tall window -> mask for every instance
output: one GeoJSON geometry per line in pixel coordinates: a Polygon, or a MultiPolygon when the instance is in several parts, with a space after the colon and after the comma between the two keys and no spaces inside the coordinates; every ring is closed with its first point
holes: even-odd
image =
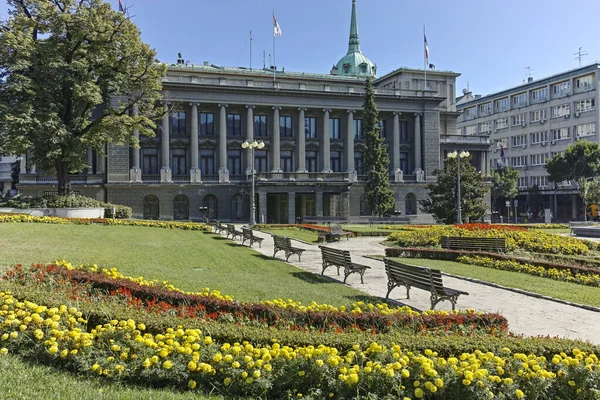
{"type": "Polygon", "coordinates": [[[199,128],[199,132],[200,136],[210,136],[214,135],[214,113],[199,113],[199,120],[200,123],[199,128]]]}
{"type": "Polygon", "coordinates": [[[142,173],[147,174],[159,174],[158,161],[158,148],[142,148],[142,173]]]}
{"type": "Polygon", "coordinates": [[[408,173],[409,169],[409,153],[407,152],[400,152],[400,169],[401,169],[403,173],[408,173]]]}
{"type": "Polygon", "coordinates": [[[387,121],[385,120],[380,120],[377,125],[380,129],[380,137],[385,138],[387,137],[386,124],[387,121]]]}
{"type": "Polygon", "coordinates": [[[354,155],[354,168],[357,172],[358,176],[363,174],[363,153],[361,152],[355,152],[354,155]]]}
{"type": "Polygon", "coordinates": [[[590,99],[582,100],[575,103],[576,107],[575,108],[576,112],[583,112],[587,111],[594,110],[595,106],[595,100],[596,99],[592,98],[590,99]]]}
{"type": "Polygon", "coordinates": [[[408,142],[409,141],[408,126],[408,121],[399,121],[400,123],[400,141],[408,142]]]}
{"type": "Polygon", "coordinates": [[[527,105],[527,93],[521,93],[512,96],[512,102],[513,106],[518,107],[524,106],[527,105]]]}
{"type": "Polygon", "coordinates": [[[354,130],[354,138],[357,139],[361,139],[363,138],[362,125],[362,119],[355,119],[353,120],[354,130]]]}
{"type": "Polygon", "coordinates": [[[568,103],[557,106],[552,107],[552,118],[562,117],[570,115],[570,104],[568,103]]]}
{"type": "Polygon", "coordinates": [[[308,138],[313,138],[311,139],[317,138],[317,136],[316,125],[317,121],[315,117],[306,117],[305,120],[305,137],[308,138]]]}
{"type": "Polygon", "coordinates": [[[187,169],[186,150],[187,149],[175,148],[171,150],[171,164],[172,174],[176,176],[181,175],[185,175],[188,173],[187,169]]]}
{"type": "Polygon", "coordinates": [[[228,168],[231,175],[242,175],[241,168],[241,151],[239,150],[228,150],[228,168]]]}
{"type": "Polygon", "coordinates": [[[576,135],[577,137],[581,137],[595,135],[596,131],[596,124],[594,123],[587,123],[589,124],[585,124],[576,126],[576,135]]]}
{"type": "Polygon", "coordinates": [[[465,128],[465,134],[468,135],[475,135],[476,133],[477,125],[470,125],[465,128]]]}
{"type": "Polygon", "coordinates": [[[330,154],[330,169],[334,172],[341,172],[341,152],[339,151],[331,151],[330,154]]]}
{"type": "Polygon", "coordinates": [[[308,172],[317,172],[318,170],[318,163],[317,152],[315,151],[306,151],[306,168],[308,172]]]}
{"type": "Polygon", "coordinates": [[[293,172],[292,153],[291,151],[280,151],[280,166],[283,172],[293,172]]]}
{"type": "Polygon", "coordinates": [[[329,121],[329,129],[330,139],[340,139],[340,118],[331,118],[329,121]]]}
{"type": "Polygon", "coordinates": [[[202,176],[211,176],[215,175],[214,160],[215,159],[214,154],[214,150],[210,149],[211,150],[200,150],[200,167],[202,176]]]}
{"type": "Polygon", "coordinates": [[[254,135],[258,137],[265,137],[268,135],[267,126],[267,116],[265,115],[254,115],[254,135]]]}
{"type": "Polygon", "coordinates": [[[171,114],[171,130],[170,135],[186,135],[186,112],[176,112],[171,114]]]}
{"type": "Polygon", "coordinates": [[[292,117],[290,116],[280,116],[280,133],[281,137],[292,137],[293,133],[292,126],[292,117]]]}
{"type": "Polygon", "coordinates": [[[265,150],[255,150],[254,167],[257,173],[258,172],[265,172],[268,170],[267,161],[267,151],[265,150]]]}
{"type": "Polygon", "coordinates": [[[234,137],[240,137],[241,135],[241,115],[239,114],[227,114],[227,136],[234,137]]]}
{"type": "Polygon", "coordinates": [[[507,96],[506,98],[500,99],[495,101],[495,107],[497,111],[505,111],[509,109],[509,100],[507,96]]]}

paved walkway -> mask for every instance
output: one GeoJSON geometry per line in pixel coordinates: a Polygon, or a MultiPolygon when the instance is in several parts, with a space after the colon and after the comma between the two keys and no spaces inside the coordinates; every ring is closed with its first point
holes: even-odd
{"type": "MultiPolygon", "coordinates": [[[[507,290],[444,275],[444,284],[452,288],[469,292],[468,296],[460,295],[456,307],[460,309],[470,308],[480,311],[500,313],[509,320],[509,329],[516,334],[524,334],[530,336],[557,336],[572,339],[587,340],[600,345],[600,312],[591,311],[549,300],[541,299],[507,290]]],[[[364,275],[365,284],[360,284],[360,274],[352,274],[348,277],[347,285],[374,296],[385,297],[387,290],[387,279],[382,261],[362,257],[369,255],[384,255],[385,246],[379,243],[384,239],[380,237],[364,237],[331,243],[327,246],[351,251],[353,261],[371,267],[364,275]]],[[[305,249],[300,262],[295,254],[288,259],[290,263],[302,269],[317,274],[321,274],[321,256],[319,246],[293,240],[293,246],[305,249]]],[[[398,287],[391,292],[390,298],[423,311],[430,308],[429,292],[417,289],[411,289],[411,299],[407,299],[404,287],[398,287]]],[[[269,256],[273,256],[273,241],[268,233],[255,232],[257,236],[264,237],[261,248],[254,244],[253,249],[269,256]]],[[[336,276],[336,268],[329,267],[324,275],[342,282],[344,275],[336,276]]],[[[451,310],[451,302],[445,301],[437,304],[436,309],[451,310]]],[[[278,252],[276,257],[285,260],[283,252],[278,252]]]]}

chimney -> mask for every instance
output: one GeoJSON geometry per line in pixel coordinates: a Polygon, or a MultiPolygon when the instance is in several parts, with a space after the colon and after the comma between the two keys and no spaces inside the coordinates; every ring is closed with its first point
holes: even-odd
{"type": "Polygon", "coordinates": [[[527,82],[529,83],[533,82],[533,77],[528,77],[527,82]]]}
{"type": "Polygon", "coordinates": [[[210,64],[210,62],[208,61],[204,61],[203,64],[205,66],[209,66],[210,64]]]}

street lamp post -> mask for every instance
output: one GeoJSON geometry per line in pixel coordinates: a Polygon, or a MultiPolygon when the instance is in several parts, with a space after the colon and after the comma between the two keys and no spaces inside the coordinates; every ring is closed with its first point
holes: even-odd
{"type": "Polygon", "coordinates": [[[515,224],[519,223],[518,222],[517,220],[518,212],[518,199],[514,199],[515,216],[515,224]]]}
{"type": "Polygon", "coordinates": [[[256,211],[255,202],[255,170],[254,165],[255,153],[255,149],[262,149],[265,145],[263,141],[258,142],[256,141],[250,142],[246,140],[242,143],[241,148],[246,149],[251,148],[251,156],[250,160],[251,164],[250,169],[251,167],[251,205],[250,222],[250,226],[252,226],[256,223],[255,218],[256,211]]]}
{"type": "Polygon", "coordinates": [[[505,203],[505,205],[507,209],[507,216],[506,223],[510,223],[510,204],[511,206],[510,200],[506,200],[505,203]]]}
{"type": "Polygon", "coordinates": [[[469,152],[464,150],[459,152],[455,150],[447,155],[448,158],[457,158],[457,223],[460,224],[462,223],[462,207],[461,202],[460,181],[461,177],[460,170],[460,160],[469,156],[470,154],[469,152]]]}

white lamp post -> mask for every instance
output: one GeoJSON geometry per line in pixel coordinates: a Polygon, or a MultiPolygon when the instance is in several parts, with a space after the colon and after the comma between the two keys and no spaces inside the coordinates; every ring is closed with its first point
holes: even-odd
{"type": "Polygon", "coordinates": [[[506,223],[510,223],[510,204],[511,206],[510,200],[506,200],[505,203],[505,205],[507,209],[507,216],[506,223]]]}
{"type": "Polygon", "coordinates": [[[470,154],[469,152],[464,150],[459,152],[455,150],[455,151],[447,154],[447,158],[457,158],[457,223],[460,224],[462,223],[462,209],[461,202],[460,181],[461,177],[460,170],[460,160],[469,156],[470,154]]]}
{"type": "Polygon", "coordinates": [[[254,167],[255,153],[254,154],[255,149],[262,149],[265,145],[263,141],[258,142],[256,141],[250,142],[246,140],[242,143],[241,147],[244,149],[251,148],[251,169],[252,173],[251,184],[251,207],[250,222],[250,226],[252,226],[256,223],[255,218],[255,171],[254,167]]]}

